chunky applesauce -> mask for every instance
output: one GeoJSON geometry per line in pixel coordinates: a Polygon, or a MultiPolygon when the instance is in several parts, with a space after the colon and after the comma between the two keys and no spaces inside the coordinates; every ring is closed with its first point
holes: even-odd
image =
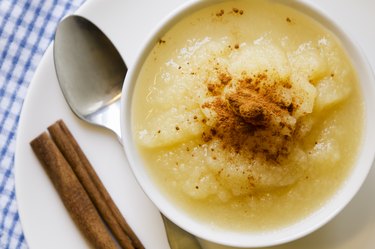
{"type": "Polygon", "coordinates": [[[183,19],[169,30],[155,45],[143,66],[137,80],[132,107],[132,124],[135,140],[147,168],[161,190],[177,205],[186,210],[193,216],[221,227],[242,230],[261,230],[274,228],[293,223],[314,211],[332,196],[345,179],[354,163],[360,146],[364,115],[363,102],[356,75],[346,54],[335,36],[312,19],[288,7],[269,1],[230,1],[202,9],[183,19]]]}

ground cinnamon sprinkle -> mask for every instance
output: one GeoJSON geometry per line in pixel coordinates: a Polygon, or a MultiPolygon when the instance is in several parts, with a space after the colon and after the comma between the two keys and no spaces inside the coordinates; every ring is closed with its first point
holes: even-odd
{"type": "Polygon", "coordinates": [[[217,18],[218,17],[225,15],[224,14],[224,10],[222,9],[220,10],[216,13],[217,18]]]}
{"type": "Polygon", "coordinates": [[[292,142],[293,133],[295,128],[295,120],[292,115],[296,105],[292,103],[284,103],[283,99],[278,90],[281,88],[290,89],[293,85],[286,79],[281,79],[270,77],[267,71],[251,76],[244,74],[242,78],[235,81],[237,82],[231,82],[233,77],[227,73],[218,72],[218,82],[211,82],[207,84],[208,95],[214,96],[214,101],[203,103],[202,108],[208,108],[212,110],[216,113],[214,126],[210,131],[202,133],[202,139],[206,142],[214,138],[218,138],[224,147],[233,150],[237,153],[244,150],[251,150],[251,153],[260,155],[268,160],[272,160],[276,161],[289,153],[289,148],[292,142]],[[233,85],[235,89],[223,94],[223,86],[228,84],[233,85]]]}

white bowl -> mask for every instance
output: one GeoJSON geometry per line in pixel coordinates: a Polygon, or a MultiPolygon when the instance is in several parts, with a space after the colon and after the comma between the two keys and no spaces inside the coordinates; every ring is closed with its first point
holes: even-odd
{"type": "Polygon", "coordinates": [[[128,160],[136,178],[146,194],[166,217],[185,230],[203,239],[219,244],[240,247],[259,247],[270,246],[285,243],[297,239],[310,233],[324,225],[340,212],[350,201],[359,190],[371,167],[375,152],[375,83],[372,71],[365,57],[358,46],[346,32],[315,7],[310,4],[302,2],[275,0],[281,3],[290,6],[311,17],[335,34],[342,44],[350,58],[358,76],[365,106],[365,121],[362,145],[358,158],[350,174],[337,192],[320,208],[303,219],[296,223],[277,230],[261,232],[246,232],[230,231],[213,227],[192,218],[182,210],[178,208],[171,202],[166,197],[159,189],[149,175],[135,146],[131,126],[131,104],[136,81],[142,65],[158,39],[172,26],[180,19],[198,9],[219,1],[211,0],[202,1],[194,0],[187,3],[174,11],[161,22],[150,35],[143,47],[135,63],[134,67],[129,70],[126,77],[122,94],[121,115],[121,123],[123,143],[128,160]]]}

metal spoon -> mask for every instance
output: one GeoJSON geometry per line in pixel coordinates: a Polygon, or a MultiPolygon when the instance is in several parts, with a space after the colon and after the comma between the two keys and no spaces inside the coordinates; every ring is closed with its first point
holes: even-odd
{"type": "MultiPolygon", "coordinates": [[[[88,20],[80,16],[73,15],[66,18],[59,24],[56,32],[54,46],[54,62],[58,80],[64,96],[71,109],[79,118],[92,124],[104,127],[114,132],[121,139],[120,120],[120,105],[121,91],[127,68],[122,58],[112,43],[101,30],[88,20]]],[[[171,249],[200,249],[201,247],[197,238],[178,227],[163,216],[168,239],[171,249]]]]}

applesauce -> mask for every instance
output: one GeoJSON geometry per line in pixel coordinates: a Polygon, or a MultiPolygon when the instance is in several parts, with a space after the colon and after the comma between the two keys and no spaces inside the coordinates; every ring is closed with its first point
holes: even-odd
{"type": "Polygon", "coordinates": [[[132,106],[132,127],[137,146],[152,177],[173,203],[188,211],[191,215],[216,226],[237,230],[261,230],[277,228],[297,221],[319,208],[338,188],[350,171],[360,147],[363,126],[364,112],[363,102],[356,75],[338,40],[327,30],[310,18],[288,7],[267,1],[230,1],[216,4],[198,11],[178,22],[158,41],[146,60],[137,79],[132,106]]]}

